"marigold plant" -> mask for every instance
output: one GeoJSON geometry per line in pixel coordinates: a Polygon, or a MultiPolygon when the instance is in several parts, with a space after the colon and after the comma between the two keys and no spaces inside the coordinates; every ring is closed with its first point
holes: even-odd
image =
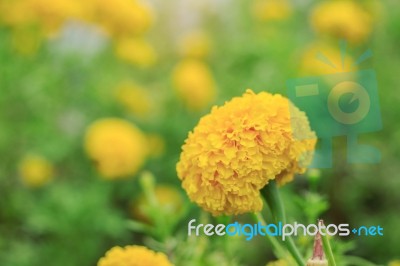
{"type": "Polygon", "coordinates": [[[133,245],[131,246],[122,247],[116,246],[109,250],[98,262],[97,266],[160,266],[172,266],[174,265],[170,262],[165,254],[159,252],[155,252],[143,246],[137,246],[133,245]]]}
{"type": "Polygon", "coordinates": [[[189,135],[182,148],[182,152],[177,167],[178,175],[190,199],[214,215],[234,215],[248,212],[259,211],[262,207],[260,191],[269,181],[275,179],[280,185],[292,180],[295,173],[302,173],[306,170],[305,166],[309,164],[316,141],[314,132],[310,128],[307,117],[282,96],[263,92],[256,94],[248,89],[243,96],[234,98],[221,107],[214,107],[210,114],[203,117],[193,131],[189,135]],[[292,124],[298,125],[297,131],[301,132],[303,138],[295,138],[292,124]]]}

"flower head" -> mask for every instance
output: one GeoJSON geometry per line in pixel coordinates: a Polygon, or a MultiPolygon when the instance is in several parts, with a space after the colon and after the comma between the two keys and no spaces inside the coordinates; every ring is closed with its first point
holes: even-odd
{"type": "Polygon", "coordinates": [[[160,266],[172,266],[174,265],[170,262],[165,254],[159,252],[155,252],[145,247],[132,245],[133,246],[127,246],[123,248],[118,246],[114,247],[108,251],[107,251],[106,255],[99,260],[97,266],[160,266]]]}
{"type": "Polygon", "coordinates": [[[88,155],[95,162],[99,172],[105,179],[113,179],[126,177],[126,176],[135,174],[144,163],[147,153],[146,139],[143,133],[134,125],[126,120],[115,118],[107,118],[96,121],[88,127],[85,138],[85,148],[88,155]]]}
{"type": "Polygon", "coordinates": [[[196,58],[201,59],[206,57],[210,54],[211,48],[211,41],[209,36],[204,32],[196,31],[197,32],[192,32],[187,35],[185,35],[180,44],[181,52],[184,57],[196,58]]]}
{"type": "Polygon", "coordinates": [[[307,47],[303,53],[300,63],[300,71],[305,75],[321,75],[338,73],[355,71],[357,68],[353,59],[350,55],[346,54],[343,63],[342,58],[341,51],[335,47],[325,43],[314,43],[307,47]],[[327,60],[322,60],[317,56],[323,56],[327,60]]]}
{"type": "Polygon", "coordinates": [[[124,82],[120,84],[115,88],[115,97],[118,103],[119,103],[130,113],[138,117],[143,118],[147,117],[151,113],[153,105],[151,98],[147,91],[143,88],[136,84],[132,82],[124,82]]]}
{"type": "Polygon", "coordinates": [[[388,266],[400,266],[400,260],[393,260],[389,262],[388,266]]]}
{"type": "Polygon", "coordinates": [[[221,107],[214,107],[210,114],[203,117],[185,142],[177,167],[178,176],[182,181],[182,185],[190,199],[214,215],[224,214],[229,215],[255,211],[259,211],[263,207],[259,191],[271,180],[275,179],[281,185],[291,180],[296,173],[303,173],[310,162],[316,141],[314,132],[310,129],[307,118],[303,112],[301,112],[284,97],[263,92],[256,94],[248,89],[243,96],[234,98],[221,107]],[[292,125],[298,125],[297,133],[301,132],[302,138],[294,137],[296,129],[292,129],[292,125]]]}
{"type": "Polygon", "coordinates": [[[111,1],[107,0],[95,0],[95,19],[107,32],[113,36],[138,36],[143,34],[153,23],[154,18],[152,9],[148,6],[137,0],[115,0],[111,1]]]}
{"type": "Polygon", "coordinates": [[[254,17],[261,21],[279,21],[287,19],[292,13],[292,8],[290,4],[287,0],[258,0],[254,3],[253,7],[253,11],[254,17]]]}
{"type": "Polygon", "coordinates": [[[156,62],[157,57],[156,53],[154,49],[148,42],[143,39],[139,38],[119,38],[115,44],[115,52],[118,57],[128,63],[142,67],[148,67],[152,65],[156,62]]]}
{"type": "Polygon", "coordinates": [[[19,173],[23,183],[29,187],[41,187],[47,183],[53,178],[54,172],[52,164],[45,158],[37,155],[28,155],[20,162],[19,167],[19,173]]]}
{"type": "Polygon", "coordinates": [[[185,59],[176,66],[173,73],[173,82],[178,95],[189,109],[197,111],[203,109],[210,104],[214,100],[216,92],[216,86],[210,70],[206,64],[199,60],[191,59],[185,59]]]}
{"type": "Polygon", "coordinates": [[[337,1],[328,1],[320,3],[313,11],[311,17],[311,23],[315,31],[318,33],[339,38],[343,38],[353,43],[359,43],[365,41],[371,33],[373,20],[372,16],[355,2],[343,0],[337,1]]]}

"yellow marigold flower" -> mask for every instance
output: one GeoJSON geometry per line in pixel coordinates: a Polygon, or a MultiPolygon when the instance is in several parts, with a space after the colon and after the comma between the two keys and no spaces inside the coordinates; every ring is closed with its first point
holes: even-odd
{"type": "Polygon", "coordinates": [[[312,26],[316,32],[321,34],[345,39],[353,43],[359,43],[365,41],[370,35],[372,31],[372,22],[373,20],[370,14],[363,9],[360,5],[353,1],[341,0],[336,1],[329,1],[323,2],[314,8],[311,17],[311,22],[312,26]]]}
{"type": "Polygon", "coordinates": [[[287,0],[258,0],[254,2],[252,9],[255,18],[261,21],[279,21],[287,19],[292,13],[292,8],[290,4],[289,4],[287,0]]]}
{"type": "Polygon", "coordinates": [[[321,75],[356,71],[357,68],[353,59],[349,54],[345,54],[344,62],[342,64],[342,57],[341,53],[339,49],[327,44],[321,43],[316,43],[309,46],[303,53],[300,63],[300,72],[305,75],[321,75]],[[321,56],[325,58],[323,60],[321,56]]]}
{"type": "Polygon", "coordinates": [[[129,36],[133,35],[137,36],[142,34],[149,29],[153,22],[153,12],[151,8],[140,1],[134,0],[115,0],[111,1],[107,0],[95,0],[95,15],[96,19],[105,30],[113,36],[129,36]]]}
{"type": "Polygon", "coordinates": [[[156,53],[153,47],[149,43],[142,39],[130,38],[121,38],[116,41],[115,47],[116,55],[121,59],[125,61],[134,65],[137,65],[141,67],[148,67],[154,64],[157,58],[156,53]]]}
{"type": "Polygon", "coordinates": [[[105,256],[98,261],[97,266],[173,266],[173,264],[169,261],[167,256],[163,253],[159,252],[155,252],[143,246],[130,245],[132,246],[119,247],[119,246],[114,247],[108,251],[105,256]]]}
{"type": "Polygon", "coordinates": [[[173,72],[173,82],[178,95],[189,109],[197,111],[203,109],[209,105],[214,101],[216,94],[216,86],[211,72],[207,65],[201,61],[193,59],[185,59],[176,66],[173,72]]]}
{"type": "Polygon", "coordinates": [[[211,41],[209,37],[206,33],[202,32],[199,32],[195,31],[197,32],[192,32],[187,35],[184,36],[180,43],[182,56],[195,58],[202,59],[206,57],[210,54],[211,48],[211,41]]]}
{"type": "MultiPolygon", "coordinates": [[[[159,211],[163,216],[167,217],[172,215],[176,215],[183,210],[183,200],[181,195],[179,191],[175,187],[164,185],[159,185],[155,187],[154,192],[155,199],[157,200],[157,204],[159,211]]],[[[149,209],[150,204],[145,195],[141,194],[132,204],[132,213],[135,218],[142,221],[148,222],[151,220],[146,211],[149,209]]]]}
{"type": "Polygon", "coordinates": [[[52,179],[54,174],[54,170],[52,164],[48,160],[43,157],[36,155],[28,155],[20,162],[19,167],[19,173],[23,183],[29,187],[40,187],[46,184],[52,179]]]}
{"type": "Polygon", "coordinates": [[[291,104],[289,100],[279,95],[273,95],[266,92],[256,94],[248,89],[243,96],[234,98],[221,107],[213,107],[211,113],[203,117],[199,123],[189,135],[182,148],[182,152],[177,167],[178,176],[182,181],[182,185],[190,199],[214,215],[235,215],[248,212],[260,211],[262,207],[260,191],[269,181],[275,179],[281,185],[293,179],[294,174],[305,172],[307,166],[311,161],[316,140],[315,133],[310,129],[306,115],[291,104]],[[301,140],[293,136],[300,132],[302,136],[301,140]],[[292,127],[293,123],[298,129],[292,127]]]}
{"type": "Polygon", "coordinates": [[[95,163],[100,174],[106,179],[112,179],[123,178],[129,175],[134,175],[140,168],[144,164],[147,153],[146,139],[143,133],[134,125],[126,120],[115,118],[104,118],[96,121],[87,128],[85,139],[85,148],[88,155],[95,163]]]}
{"type": "Polygon", "coordinates": [[[123,82],[116,87],[115,91],[115,95],[116,99],[126,110],[134,115],[142,118],[148,116],[152,109],[152,102],[149,95],[145,89],[132,82],[123,82]]]}

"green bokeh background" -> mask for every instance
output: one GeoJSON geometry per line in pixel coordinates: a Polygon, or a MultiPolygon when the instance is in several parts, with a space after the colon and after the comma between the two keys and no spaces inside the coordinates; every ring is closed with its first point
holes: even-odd
{"type": "MultiPolygon", "coordinates": [[[[114,245],[145,244],[154,249],[165,250],[201,249],[204,258],[195,264],[188,261],[182,264],[183,252],[176,252],[175,259],[183,265],[264,265],[274,258],[267,242],[259,238],[249,242],[242,239],[231,241],[216,238],[192,240],[185,236],[189,219],[204,217],[215,224],[217,220],[203,213],[189,201],[177,177],[175,167],[185,138],[203,115],[209,112],[209,108],[196,112],[188,111],[175,94],[171,80],[172,69],[180,59],[176,42],[180,29],[173,26],[179,3],[175,0],[168,4],[153,0],[152,3],[158,18],[148,37],[160,57],[156,64],[146,69],[133,66],[120,61],[114,55],[111,46],[107,44],[92,56],[75,51],[61,52],[52,41],[45,42],[33,56],[24,56],[14,51],[10,36],[10,28],[0,26],[0,265],[8,266],[65,265],[96,265],[97,260],[114,245]],[[127,180],[111,182],[102,180],[83,151],[83,138],[86,126],[95,120],[104,117],[120,117],[130,120],[147,133],[157,133],[164,138],[166,145],[165,153],[161,157],[148,160],[142,169],[153,172],[157,183],[170,184],[179,189],[189,209],[171,233],[167,243],[153,241],[145,234],[130,230],[127,221],[131,219],[129,204],[142,190],[137,175],[127,180]],[[127,113],[112,97],[112,89],[119,81],[132,79],[160,98],[157,114],[150,119],[141,119],[127,113]],[[55,178],[50,184],[38,189],[27,188],[20,182],[17,167],[22,157],[29,152],[41,154],[52,162],[56,170],[55,178]]],[[[400,259],[399,243],[400,235],[400,141],[398,72],[400,74],[400,4],[394,0],[382,2],[382,15],[376,23],[370,40],[363,44],[349,47],[349,53],[356,57],[369,48],[375,55],[361,66],[374,69],[377,75],[383,127],[381,131],[361,135],[360,140],[376,147],[381,151],[382,159],[378,164],[351,165],[346,162],[346,138],[340,137],[334,138],[334,160],[332,169],[323,169],[317,183],[312,182],[307,175],[300,177],[282,189],[289,220],[307,223],[320,216],[330,223],[348,223],[355,226],[381,225],[384,229],[384,236],[333,239],[332,243],[335,253],[355,255],[383,265],[394,259],[400,259]]],[[[319,38],[311,30],[308,20],[311,8],[319,1],[293,1],[294,12],[287,20],[261,24],[250,15],[251,1],[232,1],[226,6],[198,13],[203,17],[196,24],[210,35],[213,45],[212,54],[204,60],[209,65],[218,86],[218,94],[215,103],[219,105],[250,88],[257,92],[264,91],[286,95],[286,80],[298,77],[302,49],[319,38]]],[[[307,253],[313,238],[304,239],[297,239],[307,253]]],[[[232,218],[247,222],[248,216],[232,218]]],[[[357,1],[366,5],[370,1],[357,1]]]]}

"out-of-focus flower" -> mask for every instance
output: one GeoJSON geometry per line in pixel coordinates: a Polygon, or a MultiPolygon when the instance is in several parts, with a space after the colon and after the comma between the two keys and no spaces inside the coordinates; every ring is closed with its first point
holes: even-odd
{"type": "Polygon", "coordinates": [[[36,54],[43,40],[43,37],[41,32],[31,27],[22,27],[15,29],[12,33],[12,45],[15,51],[22,55],[29,56],[36,54]]]}
{"type": "Polygon", "coordinates": [[[400,266],[400,260],[393,260],[389,262],[388,266],[400,266]]]}
{"type": "Polygon", "coordinates": [[[29,23],[32,23],[35,19],[35,15],[33,11],[29,7],[29,2],[27,1],[15,0],[17,1],[0,1],[0,18],[1,22],[8,26],[12,26],[17,27],[25,26],[29,23]]]}
{"type": "Polygon", "coordinates": [[[121,36],[125,37],[134,35],[135,36],[142,35],[152,25],[154,18],[152,10],[150,7],[139,1],[135,0],[115,0],[111,1],[107,0],[96,0],[95,3],[96,4],[95,15],[98,22],[110,35],[118,37],[121,36]]]}
{"type": "Polygon", "coordinates": [[[173,266],[173,264],[169,261],[167,256],[163,253],[159,252],[155,252],[143,246],[132,245],[132,246],[119,247],[119,246],[114,247],[107,252],[98,262],[97,266],[160,266],[173,266]]]}
{"type": "MultiPolygon", "coordinates": [[[[183,200],[181,195],[179,191],[175,188],[171,186],[163,185],[159,185],[155,187],[154,192],[155,199],[157,203],[158,210],[164,218],[172,215],[176,215],[183,210],[183,200]]],[[[133,202],[132,207],[132,213],[135,218],[142,221],[148,222],[152,221],[147,212],[151,205],[146,196],[142,194],[133,202]]]]}
{"type": "Polygon", "coordinates": [[[8,26],[13,30],[28,29],[34,28],[40,37],[51,37],[58,33],[67,21],[78,21],[96,25],[116,40],[116,47],[117,53],[121,58],[139,65],[145,66],[154,62],[155,56],[154,49],[142,40],[136,38],[142,37],[152,24],[154,19],[152,9],[140,1],[132,0],[115,0],[111,2],[108,0],[88,0],[84,1],[74,0],[22,0],[8,1],[0,0],[0,22],[8,26]]]}
{"type": "Polygon", "coordinates": [[[2,15],[4,23],[9,26],[17,28],[32,26],[38,27],[43,32],[50,35],[56,32],[66,20],[76,18],[80,11],[79,1],[73,0],[59,0],[55,1],[47,0],[16,0],[2,3],[2,15]]]}
{"type": "Polygon", "coordinates": [[[130,113],[138,117],[142,118],[148,116],[152,109],[152,102],[150,97],[147,91],[143,88],[136,84],[132,82],[123,82],[116,87],[115,92],[115,96],[117,101],[130,113]]]}
{"type": "Polygon", "coordinates": [[[157,58],[156,53],[153,47],[149,43],[142,39],[132,38],[121,38],[116,41],[115,46],[115,51],[117,56],[121,59],[125,61],[134,65],[137,65],[141,67],[148,67],[154,64],[157,58]]]}
{"type": "Polygon", "coordinates": [[[311,160],[316,141],[316,135],[310,128],[306,115],[291,104],[289,100],[279,95],[274,95],[264,92],[257,94],[248,89],[243,96],[234,98],[221,107],[214,107],[210,114],[203,117],[193,131],[189,135],[182,148],[182,152],[177,167],[178,176],[182,181],[182,185],[190,199],[214,215],[233,215],[261,210],[262,206],[260,191],[271,180],[275,180],[281,185],[293,179],[294,174],[303,173],[311,160]],[[301,141],[293,136],[296,130],[301,132],[302,136],[301,141]],[[292,128],[293,124],[300,128],[292,128]]]}
{"type": "Polygon", "coordinates": [[[292,7],[287,0],[258,0],[254,2],[252,7],[252,11],[255,18],[261,21],[279,21],[287,19],[292,13],[292,7]]]}
{"type": "Polygon", "coordinates": [[[347,0],[339,0],[337,1],[326,1],[316,6],[311,15],[311,22],[312,26],[317,33],[321,34],[345,39],[352,43],[362,43],[369,37],[372,31],[372,16],[358,4],[356,2],[347,0]]]}
{"type": "Polygon", "coordinates": [[[78,1],[74,0],[59,0],[55,1],[43,0],[24,0],[30,3],[29,7],[31,11],[35,14],[37,22],[43,29],[44,33],[50,35],[54,35],[68,19],[72,19],[76,18],[80,10],[80,6],[78,1]]]}
{"type": "Polygon", "coordinates": [[[158,157],[162,155],[165,151],[165,142],[161,135],[155,134],[148,134],[147,136],[149,151],[149,156],[154,157],[158,157]]]}
{"type": "Polygon", "coordinates": [[[320,43],[316,43],[309,46],[304,52],[301,59],[300,64],[300,73],[307,75],[321,75],[338,73],[355,71],[357,68],[354,63],[353,59],[350,55],[346,54],[344,56],[344,60],[342,63],[342,57],[341,53],[339,49],[327,44],[320,43]]]}
{"type": "Polygon", "coordinates": [[[314,169],[309,169],[307,173],[307,176],[309,180],[313,182],[318,182],[316,181],[320,180],[321,176],[321,171],[319,169],[313,168],[314,169]]]}
{"type": "Polygon", "coordinates": [[[196,31],[184,36],[180,44],[180,48],[182,56],[200,59],[206,58],[210,53],[211,49],[211,41],[208,35],[204,32],[200,32],[196,31]]]}
{"type": "Polygon", "coordinates": [[[207,65],[201,61],[193,59],[185,59],[178,63],[173,72],[173,83],[177,93],[188,109],[196,111],[203,109],[212,103],[216,95],[216,86],[211,72],[207,65]]]}
{"type": "Polygon", "coordinates": [[[143,133],[134,125],[126,120],[115,118],[104,118],[96,121],[87,128],[85,139],[85,148],[88,155],[95,163],[100,174],[106,179],[114,179],[123,178],[136,173],[144,163],[147,153],[146,139],[143,133]]]}
{"type": "Polygon", "coordinates": [[[27,186],[35,188],[36,187],[40,187],[46,184],[52,179],[54,174],[54,170],[52,164],[48,160],[43,157],[36,155],[28,155],[19,163],[19,173],[23,183],[27,186]]]}

